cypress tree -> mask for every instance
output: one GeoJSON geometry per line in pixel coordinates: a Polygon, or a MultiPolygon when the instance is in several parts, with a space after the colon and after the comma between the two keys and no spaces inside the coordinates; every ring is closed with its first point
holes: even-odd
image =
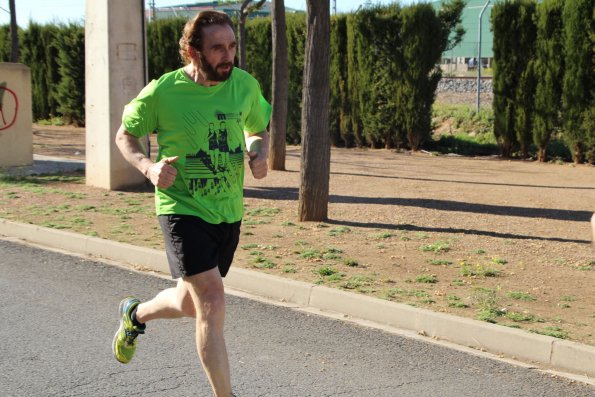
{"type": "Polygon", "coordinates": [[[84,28],[76,24],[71,23],[62,26],[57,38],[58,46],[58,60],[59,70],[61,78],[57,88],[57,98],[59,105],[58,110],[63,116],[65,123],[81,126],[84,125],[85,110],[84,105],[85,97],[84,93],[85,85],[84,74],[85,70],[84,43],[84,28]]]}
{"type": "Polygon", "coordinates": [[[359,71],[357,51],[356,34],[358,23],[355,15],[351,14],[347,18],[346,26],[347,46],[347,95],[348,99],[347,106],[349,110],[349,115],[344,122],[344,131],[349,131],[349,138],[344,138],[350,147],[352,141],[354,145],[361,146],[361,121],[358,108],[358,103],[360,92],[358,81],[358,69],[359,71]]]}
{"type": "Polygon", "coordinates": [[[10,58],[10,29],[9,25],[5,24],[6,25],[0,25],[0,62],[8,62],[10,58]]]}
{"type": "Polygon", "coordinates": [[[516,92],[515,130],[520,151],[520,156],[527,159],[530,144],[533,141],[532,136],[534,111],[536,80],[533,62],[536,40],[536,27],[535,23],[536,3],[534,0],[529,1],[523,1],[519,10],[517,25],[517,42],[522,55],[518,60],[519,62],[518,68],[521,72],[516,92]]]}
{"type": "Polygon", "coordinates": [[[148,72],[149,80],[158,78],[165,73],[175,70],[183,66],[181,58],[179,54],[179,40],[186,20],[182,18],[168,18],[154,20],[147,24],[147,46],[148,72]]]}
{"type": "Polygon", "coordinates": [[[563,82],[563,105],[565,132],[566,138],[572,147],[575,164],[583,161],[585,152],[591,152],[594,148],[586,146],[593,141],[593,129],[586,129],[592,126],[594,87],[594,62],[593,53],[595,32],[593,14],[593,0],[575,0],[566,2],[563,10],[565,71],[563,82]]]}
{"type": "Polygon", "coordinates": [[[301,142],[301,116],[302,110],[301,106],[304,57],[305,49],[306,23],[305,14],[287,14],[286,16],[288,47],[288,73],[289,77],[288,92],[288,107],[287,142],[290,144],[297,144],[301,142]]]}
{"type": "Polygon", "coordinates": [[[534,61],[529,61],[520,77],[518,86],[516,92],[516,100],[517,108],[515,114],[515,130],[518,143],[519,141],[520,156],[524,159],[528,157],[529,147],[533,139],[534,98],[537,81],[534,69],[534,61]]]}
{"type": "Polygon", "coordinates": [[[366,142],[375,147],[385,146],[390,149],[403,140],[399,138],[400,124],[398,104],[394,97],[396,91],[402,83],[402,73],[403,54],[401,50],[402,38],[399,33],[401,29],[400,5],[392,5],[387,7],[368,8],[360,12],[360,37],[363,44],[362,49],[368,49],[359,53],[360,59],[360,65],[366,66],[360,70],[359,80],[361,84],[362,101],[361,112],[366,142]],[[371,57],[370,54],[379,54],[371,57]]]}
{"type": "Polygon", "coordinates": [[[32,107],[34,120],[44,119],[52,117],[57,114],[56,87],[60,79],[58,71],[57,58],[58,52],[56,42],[56,37],[58,33],[58,28],[54,25],[42,25],[31,22],[27,30],[22,31],[21,42],[21,62],[29,67],[31,71],[32,85],[32,107]]]}
{"type": "Polygon", "coordinates": [[[329,115],[331,142],[333,146],[351,146],[352,142],[348,139],[348,133],[342,129],[343,125],[342,120],[346,117],[348,112],[346,108],[347,96],[347,72],[346,59],[347,43],[346,38],[347,18],[344,14],[331,18],[331,49],[330,72],[330,84],[329,115]]]}
{"type": "Polygon", "coordinates": [[[376,13],[380,7],[366,7],[355,14],[354,18],[355,24],[354,49],[356,58],[354,76],[350,76],[356,89],[355,103],[358,107],[357,112],[362,127],[354,129],[354,135],[358,146],[378,146],[379,125],[374,109],[377,100],[376,95],[379,90],[373,90],[374,86],[381,78],[382,74],[387,72],[383,69],[379,69],[379,64],[385,53],[375,40],[374,34],[376,23],[376,13]]]}
{"type": "Polygon", "coordinates": [[[424,141],[430,137],[431,131],[431,111],[437,85],[441,77],[440,69],[435,66],[439,61],[444,48],[435,44],[435,37],[441,38],[441,24],[431,4],[418,4],[405,8],[401,11],[402,19],[401,36],[404,61],[407,66],[402,69],[403,78],[397,92],[397,106],[401,113],[401,118],[410,148],[415,151],[419,150],[424,141]]]}
{"type": "Polygon", "coordinates": [[[537,78],[537,83],[535,95],[535,115],[533,127],[533,142],[538,146],[537,159],[541,162],[546,161],[546,150],[551,137],[554,130],[560,128],[561,118],[560,116],[563,74],[564,70],[564,57],[559,55],[563,53],[563,31],[562,12],[564,5],[564,0],[544,0],[537,8],[536,19],[537,31],[536,35],[535,74],[537,78]]]}
{"type": "MultiPolygon", "coordinates": [[[[531,82],[532,73],[527,70],[535,43],[535,27],[532,21],[535,7],[535,2],[531,0],[502,1],[494,5],[491,16],[492,29],[494,33],[493,51],[494,51],[493,77],[494,95],[493,103],[494,115],[494,132],[500,148],[501,154],[505,157],[511,157],[513,153],[519,146],[519,140],[516,132],[516,128],[524,128],[524,122],[532,117],[532,106],[528,103],[519,103],[518,101],[524,94],[516,89],[522,84],[523,89],[529,89],[533,86],[531,82]],[[517,117],[517,110],[521,105],[523,114],[517,117]]],[[[522,131],[521,136],[526,137],[526,133],[522,131]]],[[[525,140],[522,145],[527,146],[525,140]]],[[[527,95],[533,95],[530,91],[527,95]]]]}
{"type": "Polygon", "coordinates": [[[246,23],[246,52],[251,55],[246,58],[246,70],[254,76],[260,83],[263,95],[270,102],[271,98],[272,74],[272,66],[271,57],[272,51],[271,18],[254,18],[246,23]]]}

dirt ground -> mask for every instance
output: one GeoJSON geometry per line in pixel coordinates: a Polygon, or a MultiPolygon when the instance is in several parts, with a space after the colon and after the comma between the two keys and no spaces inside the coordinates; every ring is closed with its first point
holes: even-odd
{"type": "MultiPolygon", "coordinates": [[[[485,158],[400,153],[384,150],[332,149],[329,220],[318,223],[297,222],[300,148],[291,146],[287,151],[286,172],[274,171],[265,179],[258,181],[246,176],[246,209],[241,240],[234,265],[294,279],[329,286],[438,311],[487,321],[595,345],[595,300],[592,295],[595,284],[595,258],[588,221],[595,208],[595,168],[589,165],[553,164],[485,158]]],[[[160,232],[153,214],[153,198],[149,188],[138,192],[111,192],[87,186],[81,178],[70,182],[48,181],[42,184],[16,184],[2,187],[0,195],[0,217],[43,225],[155,248],[162,248],[160,232]]],[[[34,125],[34,153],[84,159],[84,130],[70,127],[53,127],[34,125]]]]}

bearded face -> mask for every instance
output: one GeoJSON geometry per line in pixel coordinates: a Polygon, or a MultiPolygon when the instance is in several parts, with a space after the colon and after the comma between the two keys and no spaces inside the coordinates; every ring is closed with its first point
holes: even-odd
{"type": "Polygon", "coordinates": [[[207,80],[212,81],[221,82],[226,80],[230,77],[233,70],[233,62],[228,61],[224,61],[214,64],[208,61],[205,56],[201,53],[199,53],[200,65],[200,69],[204,74],[207,80]]]}

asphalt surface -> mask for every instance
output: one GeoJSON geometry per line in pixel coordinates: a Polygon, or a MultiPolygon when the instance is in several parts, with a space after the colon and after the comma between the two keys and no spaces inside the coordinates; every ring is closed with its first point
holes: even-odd
{"type": "MultiPolygon", "coordinates": [[[[189,319],[154,322],[148,325],[147,334],[140,337],[137,355],[131,364],[123,365],[114,360],[111,350],[111,341],[118,324],[117,307],[122,297],[131,294],[147,300],[160,290],[174,285],[172,281],[81,258],[0,240],[0,396],[210,396],[211,392],[195,352],[193,321],[189,319]]],[[[226,335],[235,392],[239,396],[445,396],[595,396],[595,387],[559,377],[393,334],[236,296],[228,295],[226,335]]]]}

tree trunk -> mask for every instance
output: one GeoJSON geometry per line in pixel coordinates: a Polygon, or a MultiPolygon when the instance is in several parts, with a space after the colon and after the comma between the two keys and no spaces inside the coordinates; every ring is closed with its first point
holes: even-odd
{"type": "Polygon", "coordinates": [[[248,15],[241,12],[239,20],[239,45],[238,64],[239,68],[245,70],[246,56],[246,35],[245,22],[248,15]]]}
{"type": "Polygon", "coordinates": [[[245,29],[246,21],[248,16],[252,11],[260,9],[264,4],[266,0],[261,0],[256,4],[250,8],[250,4],[254,0],[244,0],[240,6],[239,25],[239,45],[238,64],[239,68],[245,70],[246,64],[246,27],[245,29]]]}
{"type": "Polygon", "coordinates": [[[272,27],[273,59],[272,94],[272,106],[271,135],[269,155],[269,162],[271,170],[285,170],[286,145],[287,115],[288,111],[288,61],[286,27],[284,0],[272,0],[272,12],[273,16],[272,27]]]}
{"type": "Polygon", "coordinates": [[[330,30],[330,0],[307,0],[307,35],[305,49],[301,127],[302,141],[301,170],[301,180],[299,196],[299,221],[321,221],[327,219],[328,215],[329,182],[330,170],[330,141],[328,108],[329,104],[329,66],[330,30]]]}
{"type": "Polygon", "coordinates": [[[584,155],[583,157],[584,152],[583,149],[583,145],[580,143],[575,143],[573,146],[574,150],[573,153],[574,163],[577,164],[582,164],[584,155]]]}
{"type": "Polygon", "coordinates": [[[16,15],[16,11],[15,0],[9,0],[10,17],[11,45],[11,62],[16,63],[18,62],[19,56],[18,30],[16,15]]]}
{"type": "Polygon", "coordinates": [[[537,158],[538,162],[545,162],[546,160],[546,149],[547,145],[543,146],[543,145],[538,148],[537,158]]]}

